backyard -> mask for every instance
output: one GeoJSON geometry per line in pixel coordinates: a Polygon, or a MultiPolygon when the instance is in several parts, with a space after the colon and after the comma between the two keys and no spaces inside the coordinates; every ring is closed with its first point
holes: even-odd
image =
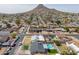
{"type": "Polygon", "coordinates": [[[64,44],[60,45],[62,46],[58,46],[59,49],[61,53],[59,54],[64,55],[76,55],[76,53],[70,49],[64,44]]]}
{"type": "Polygon", "coordinates": [[[54,55],[58,53],[56,49],[50,49],[52,50],[48,50],[48,54],[50,55],[54,55]]]}

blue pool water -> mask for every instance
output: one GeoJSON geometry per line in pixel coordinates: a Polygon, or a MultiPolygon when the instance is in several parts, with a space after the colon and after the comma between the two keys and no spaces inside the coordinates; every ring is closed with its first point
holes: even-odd
{"type": "Polygon", "coordinates": [[[48,49],[53,49],[54,48],[52,44],[47,44],[48,49]]]}
{"type": "Polygon", "coordinates": [[[43,44],[43,47],[46,49],[54,49],[54,46],[51,44],[43,44]]]}

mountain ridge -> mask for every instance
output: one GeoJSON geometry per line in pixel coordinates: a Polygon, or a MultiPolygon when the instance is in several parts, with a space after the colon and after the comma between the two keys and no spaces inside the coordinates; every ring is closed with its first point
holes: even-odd
{"type": "MultiPolygon", "coordinates": [[[[37,10],[38,11],[42,9],[45,10],[49,10],[53,11],[51,10],[62,12],[67,13],[71,13],[71,14],[74,12],[67,12],[58,10],[53,8],[53,9],[48,8],[42,4],[38,4],[40,5],[37,5],[34,9],[27,11],[24,12],[11,14],[7,13],[0,13],[1,14],[8,15],[12,15],[19,14],[28,13],[35,10],[36,11],[37,10]]],[[[79,14],[79,13],[74,13],[75,14],[79,14]]]]}
{"type": "Polygon", "coordinates": [[[48,8],[41,4],[40,4],[33,9],[27,12],[20,13],[12,14],[0,14],[0,17],[3,17],[4,19],[4,16],[10,18],[10,15],[14,20],[16,18],[17,20],[17,17],[21,19],[28,19],[26,18],[31,17],[32,14],[34,14],[34,17],[39,16],[44,17],[42,18],[49,17],[50,15],[51,18],[56,20],[57,19],[62,19],[64,17],[71,19],[74,19],[79,20],[79,13],[74,13],[64,12],[54,9],[52,9],[48,8]]]}

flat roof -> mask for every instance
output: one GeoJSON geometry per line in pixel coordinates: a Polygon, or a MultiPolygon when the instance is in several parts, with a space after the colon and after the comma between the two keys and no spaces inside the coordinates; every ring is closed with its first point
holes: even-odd
{"type": "Polygon", "coordinates": [[[44,54],[45,50],[43,46],[43,43],[39,42],[32,42],[31,45],[30,49],[31,53],[42,52],[43,52],[44,54]]]}
{"type": "Polygon", "coordinates": [[[10,32],[8,31],[0,31],[0,36],[3,35],[3,36],[10,35],[10,32]]]}
{"type": "Polygon", "coordinates": [[[44,39],[43,35],[33,35],[31,38],[31,40],[42,41],[44,41],[44,39]]]}

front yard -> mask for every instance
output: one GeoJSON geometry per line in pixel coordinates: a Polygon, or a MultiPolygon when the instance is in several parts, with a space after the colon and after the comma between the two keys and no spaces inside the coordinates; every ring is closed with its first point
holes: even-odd
{"type": "Polygon", "coordinates": [[[29,46],[31,42],[31,36],[25,36],[23,39],[22,44],[23,45],[19,47],[16,53],[18,55],[23,55],[30,54],[29,47],[29,46]]]}
{"type": "Polygon", "coordinates": [[[29,45],[31,42],[31,36],[25,36],[22,43],[24,44],[22,45],[29,45]]]}

